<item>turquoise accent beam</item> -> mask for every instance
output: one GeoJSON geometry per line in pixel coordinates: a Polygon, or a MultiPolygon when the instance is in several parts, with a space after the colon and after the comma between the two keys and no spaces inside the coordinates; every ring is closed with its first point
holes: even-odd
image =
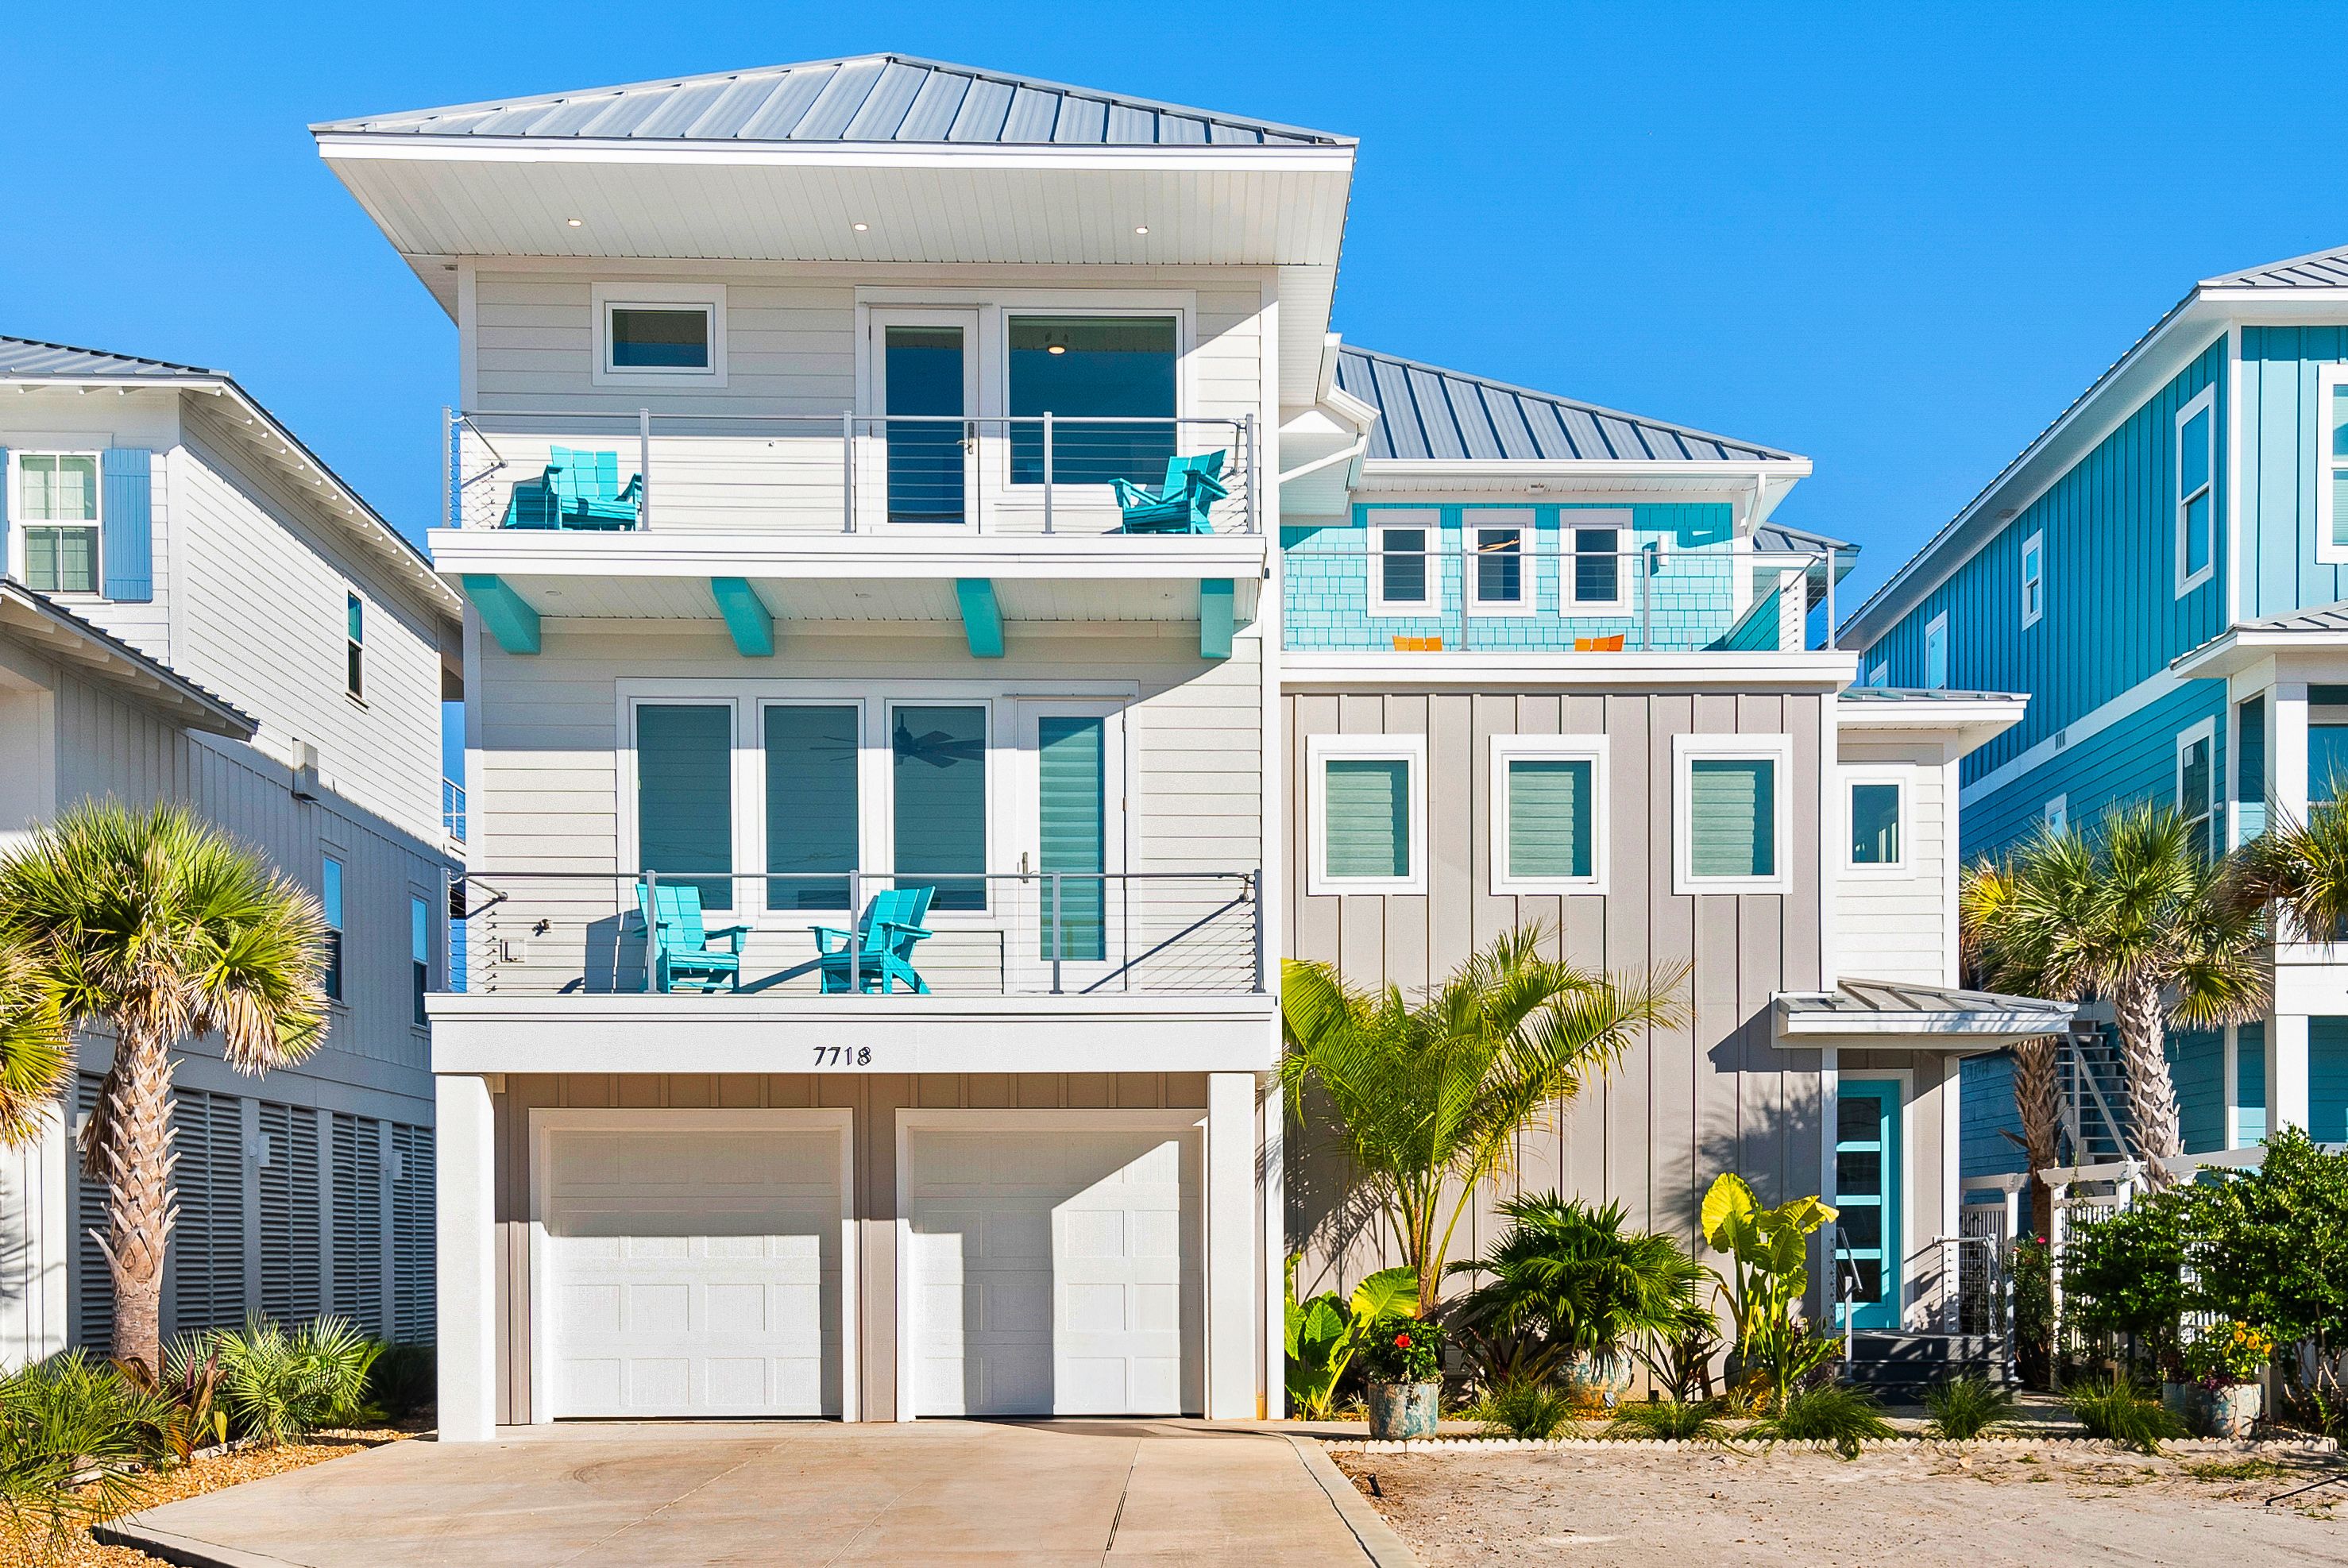
{"type": "Polygon", "coordinates": [[[971,655],[980,658],[1002,658],[1004,654],[1003,620],[991,579],[958,579],[956,591],[971,655]]]}
{"type": "Polygon", "coordinates": [[[537,655],[541,650],[541,624],[539,614],[513,589],[495,574],[465,574],[461,577],[465,592],[481,615],[482,622],[503,651],[517,655],[537,655]]]}
{"type": "Polygon", "coordinates": [[[1235,623],[1233,580],[1228,579],[1203,579],[1200,583],[1200,652],[1203,658],[1220,660],[1231,656],[1235,623]]]}
{"type": "Polygon", "coordinates": [[[771,657],[775,650],[772,616],[747,580],[736,577],[718,577],[711,579],[712,591],[738,653],[747,657],[771,657]]]}

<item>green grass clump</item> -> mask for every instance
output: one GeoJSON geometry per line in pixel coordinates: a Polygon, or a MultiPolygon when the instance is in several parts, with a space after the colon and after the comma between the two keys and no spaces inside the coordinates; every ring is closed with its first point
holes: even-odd
{"type": "Polygon", "coordinates": [[[1485,1434],[1541,1440],[1571,1433],[1575,1427],[1573,1400],[1568,1393],[1552,1386],[1531,1380],[1514,1380],[1487,1388],[1467,1413],[1483,1425],[1485,1434]]]}
{"type": "Polygon", "coordinates": [[[1962,1441],[2010,1429],[2016,1399],[2011,1391],[1992,1386],[1984,1377],[1968,1373],[1935,1384],[1926,1390],[1922,1401],[1931,1418],[1927,1435],[1962,1441]]]}
{"type": "Polygon", "coordinates": [[[2114,1442],[2148,1455],[2159,1455],[2161,1441],[2184,1437],[2187,1429],[2178,1418],[2121,1377],[2084,1379],[2066,1387],[2063,1393],[2072,1413],[2090,1437],[2114,1442]]]}
{"type": "Polygon", "coordinates": [[[1627,1405],[1618,1409],[1607,1430],[1612,1438],[1718,1442],[1725,1439],[1727,1429],[1714,1400],[1662,1399],[1647,1403],[1627,1405]]]}
{"type": "Polygon", "coordinates": [[[1880,1406],[1870,1394],[1847,1385],[1832,1384],[1793,1393],[1776,1409],[1747,1429],[1746,1437],[1773,1441],[1828,1441],[1846,1460],[1857,1457],[1865,1443],[1894,1438],[1898,1433],[1882,1416],[1880,1406]]]}

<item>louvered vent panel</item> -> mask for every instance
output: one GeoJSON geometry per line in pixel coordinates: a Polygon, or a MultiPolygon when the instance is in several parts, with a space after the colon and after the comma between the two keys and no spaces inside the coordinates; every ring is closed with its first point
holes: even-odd
{"type": "Polygon", "coordinates": [[[333,1173],[334,1255],[332,1310],[371,1336],[383,1333],[383,1210],[380,1127],[375,1120],[337,1114],[333,1118],[333,1173]]]}
{"type": "Polygon", "coordinates": [[[435,1336],[434,1136],[429,1129],[394,1124],[394,1148],[397,1157],[393,1190],[393,1233],[395,1277],[393,1339],[405,1344],[430,1344],[435,1336]]]}
{"type": "MultiPolygon", "coordinates": [[[[111,1272],[98,1239],[108,1232],[108,1184],[82,1175],[77,1144],[67,1155],[72,1176],[72,1202],[76,1232],[72,1253],[72,1311],[75,1342],[98,1357],[108,1354],[111,1347],[114,1294],[111,1272]]],[[[96,1107],[102,1077],[83,1073],[77,1077],[75,1098],[76,1134],[96,1107]]]]}
{"type": "Polygon", "coordinates": [[[175,1185],[180,1212],[168,1253],[172,1310],[168,1320],[174,1334],[241,1325],[245,1315],[243,1266],[245,1251],[241,1104],[235,1098],[184,1089],[176,1092],[173,1114],[173,1147],[178,1158],[175,1185]]]}
{"type": "Polygon", "coordinates": [[[259,1108],[260,1126],[269,1159],[256,1172],[260,1213],[260,1258],[262,1310],[278,1322],[289,1325],[315,1317],[320,1312],[319,1157],[316,1116],[310,1110],[264,1102],[259,1108]]]}

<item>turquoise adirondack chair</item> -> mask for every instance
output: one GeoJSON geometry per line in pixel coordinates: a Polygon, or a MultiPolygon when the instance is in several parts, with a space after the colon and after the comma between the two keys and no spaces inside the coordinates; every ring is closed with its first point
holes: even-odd
{"type": "Polygon", "coordinates": [[[555,529],[561,526],[559,507],[551,478],[554,471],[551,468],[539,477],[517,480],[511,489],[508,507],[500,524],[505,529],[555,529]]]}
{"type": "Polygon", "coordinates": [[[699,887],[690,882],[637,883],[638,899],[652,954],[654,988],[657,993],[738,991],[742,940],[750,928],[745,924],[713,928],[705,927],[699,887]],[[713,944],[722,940],[726,944],[722,949],[713,944]]]}
{"type": "Polygon", "coordinates": [[[555,498],[562,528],[587,530],[631,530],[637,526],[642,475],[632,475],[624,488],[619,484],[616,452],[550,448],[550,461],[541,480],[555,498]]]}
{"type": "Polygon", "coordinates": [[[1220,450],[1189,457],[1169,457],[1163,485],[1154,492],[1122,480],[1113,481],[1123,516],[1122,531],[1133,533],[1179,533],[1200,534],[1212,532],[1210,515],[1212,505],[1229,495],[1220,478],[1226,454],[1220,450]]]}
{"type": "Polygon", "coordinates": [[[934,887],[922,886],[885,891],[870,900],[854,933],[819,925],[812,929],[819,955],[821,992],[844,995],[854,989],[889,994],[892,982],[901,982],[913,994],[930,994],[930,987],[911,964],[912,945],[932,934],[922,925],[935,893],[934,887]]]}

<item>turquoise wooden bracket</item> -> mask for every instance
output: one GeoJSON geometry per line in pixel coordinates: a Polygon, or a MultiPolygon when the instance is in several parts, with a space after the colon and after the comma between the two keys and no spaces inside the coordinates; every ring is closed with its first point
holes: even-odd
{"type": "Polygon", "coordinates": [[[463,588],[499,647],[509,654],[535,655],[541,651],[541,624],[539,614],[514,590],[495,574],[465,574],[462,578],[463,588]]]}
{"type": "Polygon", "coordinates": [[[991,579],[958,579],[956,591],[971,655],[982,658],[999,658],[1004,655],[1003,620],[991,579]]]}
{"type": "Polygon", "coordinates": [[[1235,624],[1234,614],[1234,582],[1230,579],[1203,579],[1200,583],[1200,651],[1202,658],[1220,660],[1231,656],[1235,624]]]}
{"type": "Polygon", "coordinates": [[[772,616],[747,580],[736,577],[711,578],[712,591],[737,651],[746,657],[771,657],[775,650],[772,616]]]}

